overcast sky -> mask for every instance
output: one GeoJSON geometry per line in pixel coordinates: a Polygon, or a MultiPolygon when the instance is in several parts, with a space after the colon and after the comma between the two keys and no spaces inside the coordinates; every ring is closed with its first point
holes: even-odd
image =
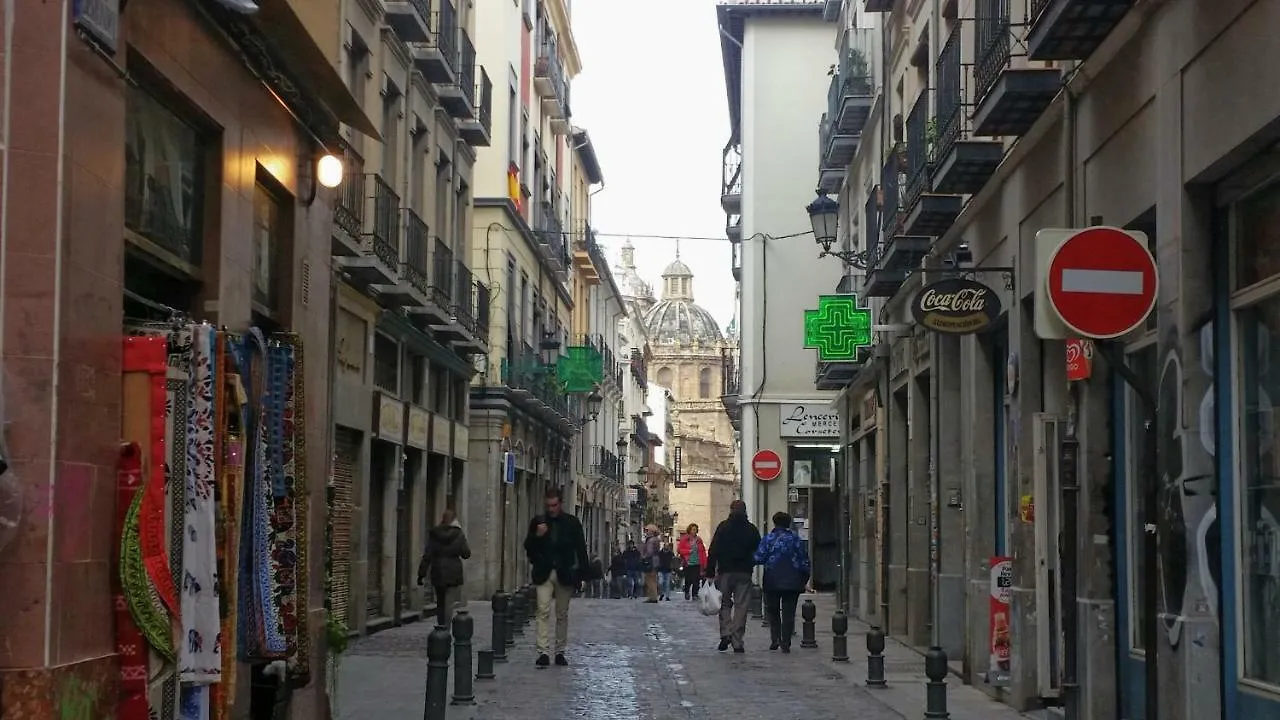
{"type": "Polygon", "coordinates": [[[660,272],[675,256],[676,242],[652,236],[714,237],[719,240],[691,239],[680,242],[681,259],[693,269],[695,299],[712,313],[724,329],[733,314],[734,284],[730,271],[730,248],[724,233],[725,216],[719,206],[722,150],[729,133],[724,77],[715,14],[715,0],[649,0],[637,5],[620,4],[617,0],[573,0],[572,7],[574,31],[584,71],[573,80],[571,103],[574,124],[588,130],[601,164],[606,186],[593,199],[593,223],[615,264],[625,236],[632,236],[641,275],[661,294],[660,272]]]}

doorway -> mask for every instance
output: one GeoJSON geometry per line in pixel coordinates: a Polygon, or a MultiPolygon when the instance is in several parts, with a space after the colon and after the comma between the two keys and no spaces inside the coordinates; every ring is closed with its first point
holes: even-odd
{"type": "MultiPolygon", "coordinates": [[[[384,617],[388,612],[384,569],[387,509],[387,493],[394,463],[394,446],[383,441],[372,439],[370,457],[369,501],[366,507],[367,527],[367,594],[366,612],[369,619],[384,617]]],[[[395,486],[390,489],[395,493],[395,486]]]]}
{"type": "Polygon", "coordinates": [[[812,582],[817,591],[835,591],[840,584],[840,529],[841,511],[836,485],[840,469],[840,447],[827,445],[793,445],[788,448],[789,477],[787,510],[793,519],[793,526],[802,540],[806,541],[812,564],[812,582]]]}

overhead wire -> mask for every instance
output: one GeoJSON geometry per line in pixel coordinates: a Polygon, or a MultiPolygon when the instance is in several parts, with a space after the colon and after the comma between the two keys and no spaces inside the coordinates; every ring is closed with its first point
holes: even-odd
{"type": "MultiPolygon", "coordinates": [[[[599,237],[624,238],[628,239],[681,240],[701,240],[727,242],[733,242],[724,236],[673,235],[636,232],[628,233],[595,231],[590,234],[599,237]]],[[[787,239],[812,234],[812,230],[806,230],[801,232],[769,237],[776,240],[787,239]]],[[[556,234],[572,237],[580,237],[588,235],[588,233],[581,231],[569,231],[565,230],[556,234]]],[[[492,223],[489,228],[497,227],[505,231],[520,232],[519,229],[492,223]]],[[[534,230],[535,234],[541,232],[534,230]]]]}

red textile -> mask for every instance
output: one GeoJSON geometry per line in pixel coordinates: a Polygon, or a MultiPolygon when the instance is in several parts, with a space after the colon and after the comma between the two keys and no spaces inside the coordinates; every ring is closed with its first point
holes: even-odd
{"type": "Polygon", "coordinates": [[[693,549],[692,547],[696,538],[696,543],[699,560],[699,566],[705,569],[707,562],[707,552],[706,547],[700,537],[685,534],[680,537],[677,544],[677,553],[681,558],[687,562],[693,549]]]}
{"type": "Polygon", "coordinates": [[[130,613],[120,580],[120,539],[123,534],[125,520],[136,493],[142,487],[142,468],[140,447],[135,443],[121,445],[118,461],[117,492],[116,543],[112,576],[116,637],[116,650],[120,659],[121,677],[117,711],[117,720],[148,720],[147,678],[148,674],[147,644],[130,613]]]}

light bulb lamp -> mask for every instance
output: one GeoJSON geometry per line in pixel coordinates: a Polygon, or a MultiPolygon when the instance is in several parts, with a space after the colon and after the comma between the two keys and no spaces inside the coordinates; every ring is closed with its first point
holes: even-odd
{"type": "Polygon", "coordinates": [[[819,190],[816,199],[805,207],[810,218],[811,226],[815,241],[821,249],[819,257],[833,256],[838,258],[848,265],[865,270],[872,261],[872,254],[868,251],[831,250],[838,236],[839,204],[825,193],[819,190]]]}
{"type": "Polygon", "coordinates": [[[341,158],[331,153],[326,153],[319,158],[316,163],[316,178],[321,186],[332,189],[341,185],[344,179],[344,164],[341,158]]]}

